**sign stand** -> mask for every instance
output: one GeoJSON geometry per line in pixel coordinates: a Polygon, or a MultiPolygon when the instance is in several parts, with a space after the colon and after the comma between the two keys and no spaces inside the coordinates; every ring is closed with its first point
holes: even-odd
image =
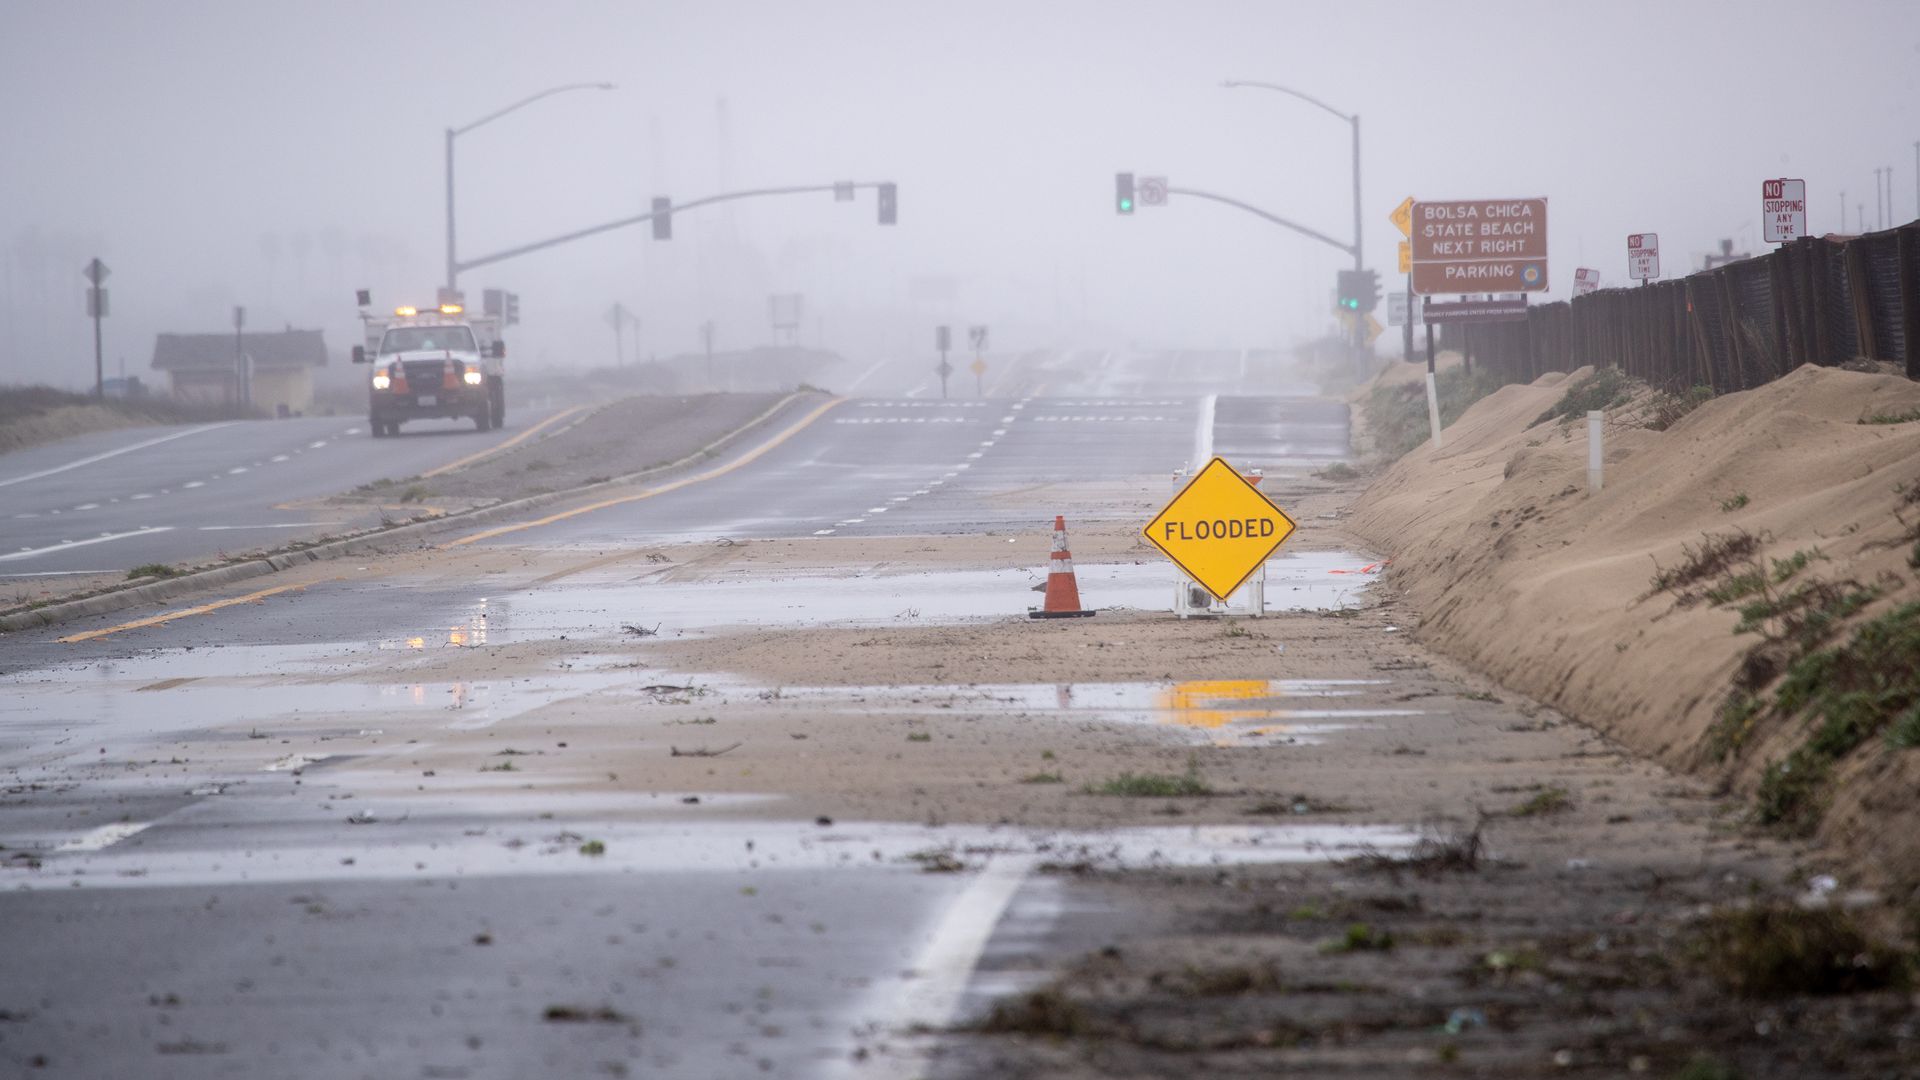
{"type": "MultiPolygon", "coordinates": [[[[1218,600],[1176,565],[1173,611],[1178,618],[1241,616],[1259,618],[1264,616],[1267,563],[1263,559],[1259,567],[1241,588],[1223,601],[1218,600]]],[[[1191,478],[1186,469],[1175,469],[1172,474],[1172,487],[1177,496],[1191,478]]],[[[1256,485],[1263,477],[1263,469],[1253,469],[1246,475],[1256,485]]]]}

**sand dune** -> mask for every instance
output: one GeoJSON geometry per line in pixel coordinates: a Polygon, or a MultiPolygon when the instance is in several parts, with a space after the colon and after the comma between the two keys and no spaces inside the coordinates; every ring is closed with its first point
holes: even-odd
{"type": "MultiPolygon", "coordinates": [[[[1920,486],[1920,423],[1862,424],[1861,417],[1920,409],[1920,384],[1893,376],[1806,366],[1766,386],[1709,401],[1662,432],[1632,424],[1632,405],[1608,413],[1605,491],[1587,494],[1585,423],[1534,423],[1586,370],[1501,389],[1475,405],[1448,431],[1444,451],[1424,445],[1389,468],[1355,506],[1353,527],[1394,558],[1392,580],[1426,616],[1419,634],[1430,644],[1600,729],[1635,751],[1682,770],[1722,770],[1736,788],[1753,790],[1767,761],[1780,760],[1805,740],[1811,720],[1767,716],[1726,764],[1707,750],[1709,731],[1756,636],[1735,633],[1737,605],[1683,604],[1650,586],[1657,567],[1677,567],[1706,534],[1755,533],[1762,562],[1818,549],[1800,580],[1855,580],[1884,590],[1839,635],[1920,595],[1909,559],[1915,541],[1895,511],[1920,527],[1920,506],[1903,504],[1903,491],[1920,486]]],[[[1819,835],[1867,877],[1888,884],[1920,882],[1920,750],[1894,750],[1876,736],[1851,752],[1836,769],[1819,835]]]]}

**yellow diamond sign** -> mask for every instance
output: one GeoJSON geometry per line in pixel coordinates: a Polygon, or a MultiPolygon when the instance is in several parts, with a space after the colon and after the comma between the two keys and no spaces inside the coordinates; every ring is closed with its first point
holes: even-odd
{"type": "Polygon", "coordinates": [[[1249,578],[1296,528],[1296,524],[1225,460],[1216,456],[1143,530],[1145,537],[1218,600],[1224,601],[1249,578]]]}
{"type": "Polygon", "coordinates": [[[1411,234],[1413,200],[1410,195],[1390,213],[1389,219],[1404,236],[1410,238],[1411,234]]]}

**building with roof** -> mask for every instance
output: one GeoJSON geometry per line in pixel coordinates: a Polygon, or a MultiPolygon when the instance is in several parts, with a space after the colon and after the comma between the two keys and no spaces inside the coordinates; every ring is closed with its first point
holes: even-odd
{"type": "Polygon", "coordinates": [[[243,399],[240,358],[244,356],[251,384],[251,401],[255,407],[276,415],[300,415],[310,410],[314,399],[313,370],[327,364],[327,352],[321,331],[289,329],[279,332],[265,332],[158,335],[151,367],[168,375],[174,398],[217,404],[235,404],[243,399]]]}

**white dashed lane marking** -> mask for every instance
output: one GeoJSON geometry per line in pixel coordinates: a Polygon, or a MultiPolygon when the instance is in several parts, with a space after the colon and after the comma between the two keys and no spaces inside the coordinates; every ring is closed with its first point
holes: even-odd
{"type": "Polygon", "coordinates": [[[51,552],[96,544],[118,539],[171,531],[173,526],[149,527],[119,533],[106,533],[90,539],[63,541],[59,544],[36,548],[22,548],[15,552],[0,556],[0,562],[24,559],[51,552]]]}
{"type": "Polygon", "coordinates": [[[64,852],[89,852],[101,850],[113,844],[126,839],[150,827],[151,822],[120,822],[97,827],[78,837],[60,844],[56,850],[64,852]]]}

